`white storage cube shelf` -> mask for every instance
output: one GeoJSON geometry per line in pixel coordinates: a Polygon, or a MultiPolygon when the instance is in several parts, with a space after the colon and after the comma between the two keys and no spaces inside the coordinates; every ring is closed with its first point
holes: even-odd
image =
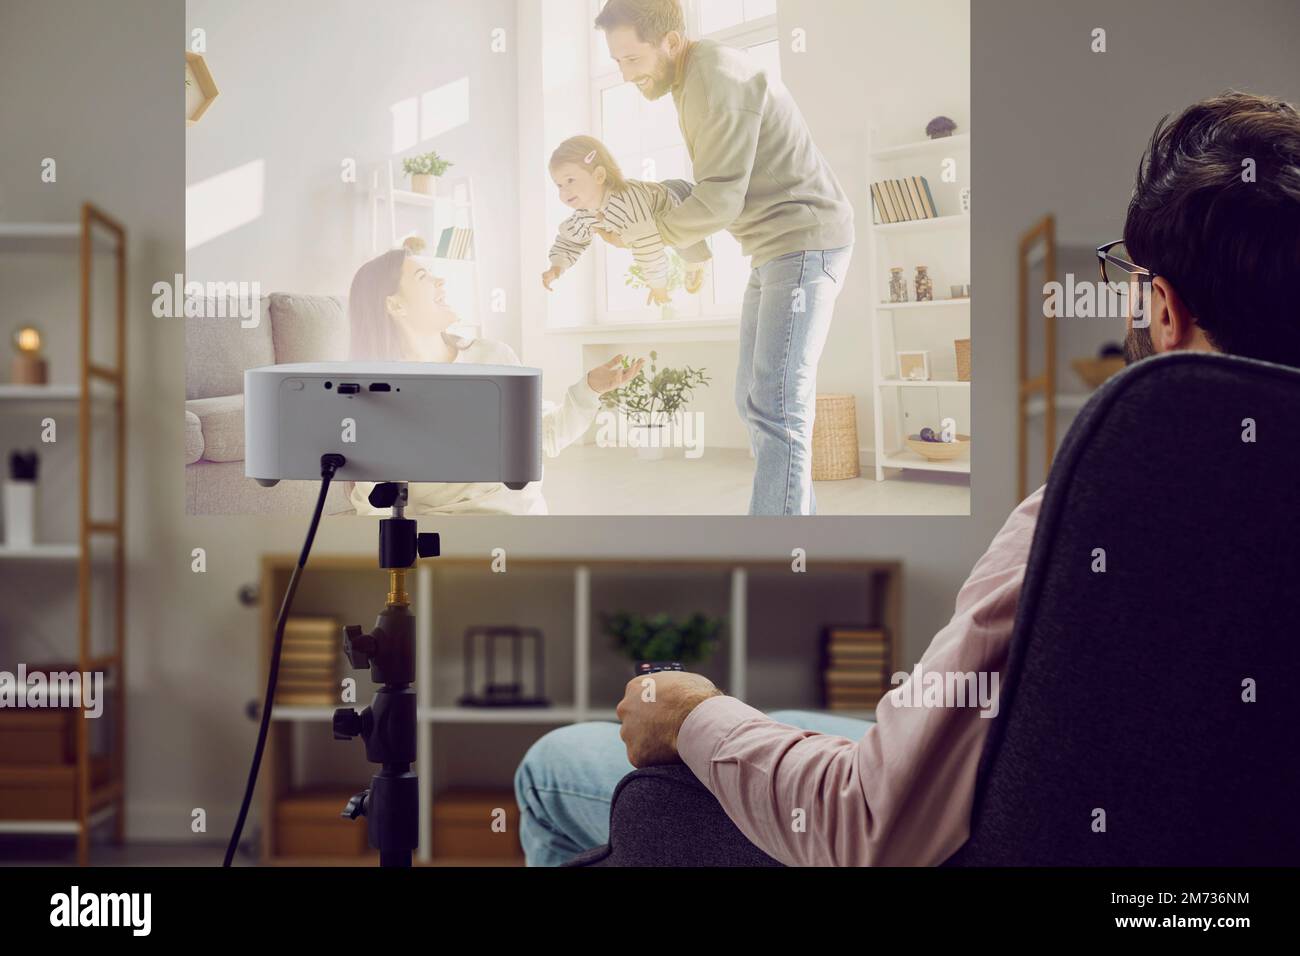
{"type": "MultiPolygon", "coordinates": [[[[513,771],[529,744],[552,728],[582,721],[616,719],[614,710],[633,671],[633,662],[617,651],[602,626],[602,614],[622,610],[669,613],[680,619],[697,611],[726,619],[718,646],[709,659],[687,667],[710,678],[724,690],[766,711],[820,707],[823,629],[832,624],[871,624],[887,628],[894,649],[899,643],[900,567],[892,561],[821,561],[796,574],[785,561],[584,561],[569,559],[510,559],[505,573],[492,573],[489,561],[448,558],[421,561],[407,587],[417,619],[419,758],[422,809],[431,805],[434,795],[450,786],[510,788],[513,771]],[[465,689],[465,630],[473,625],[537,627],[544,639],[544,693],[551,706],[532,708],[467,707],[457,704],[465,689]]],[[[313,560],[295,598],[294,616],[328,616],[369,628],[384,602],[386,583],[378,568],[366,573],[366,557],[313,560]]],[[[293,738],[307,754],[293,758],[294,787],[354,777],[360,790],[370,774],[359,741],[333,742],[328,729],[333,707],[274,707],[274,721],[298,726],[293,738]]],[[[357,677],[357,708],[367,705],[376,689],[366,672],[351,671],[340,653],[340,675],[357,677]]],[[[293,558],[285,556],[263,581],[284,581],[293,558]]],[[[525,651],[525,690],[531,692],[531,649],[525,651]]]]}

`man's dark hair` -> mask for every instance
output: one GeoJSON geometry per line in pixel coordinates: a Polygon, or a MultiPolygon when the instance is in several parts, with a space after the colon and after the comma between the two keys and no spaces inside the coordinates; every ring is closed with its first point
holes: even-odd
{"type": "Polygon", "coordinates": [[[1159,122],[1141,162],[1124,229],[1125,245],[1136,263],[1168,278],[1213,346],[1220,351],[1300,367],[1300,115],[1293,106],[1278,99],[1230,91],[1191,106],[1171,122],[1167,115],[1159,122]]]}
{"type": "Polygon", "coordinates": [[[595,27],[606,32],[617,27],[631,26],[636,29],[639,38],[643,43],[657,44],[670,32],[676,31],[685,37],[686,32],[684,15],[680,0],[608,0],[595,20],[595,27]]]}

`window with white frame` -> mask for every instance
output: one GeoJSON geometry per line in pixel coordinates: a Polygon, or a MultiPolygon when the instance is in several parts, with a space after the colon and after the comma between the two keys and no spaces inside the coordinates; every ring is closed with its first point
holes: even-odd
{"type": "MultiPolygon", "coordinates": [[[[599,31],[593,31],[591,62],[593,134],[605,143],[628,178],[659,181],[676,178],[694,180],[671,95],[649,102],[634,85],[624,83],[599,31]]],[[[777,81],[781,76],[775,0],[683,0],[690,38],[709,38],[736,47],[755,59],[777,81]]],[[[698,296],[675,292],[673,306],[680,319],[737,317],[749,275],[748,259],[741,254],[739,243],[725,230],[708,239],[713,255],[704,288],[698,296]]],[[[594,242],[589,253],[595,256],[597,283],[597,317],[604,322],[653,320],[658,314],[646,306],[646,290],[627,286],[627,276],[633,261],[630,252],[594,242]]],[[[591,0],[593,20],[605,0],[591,0]]]]}

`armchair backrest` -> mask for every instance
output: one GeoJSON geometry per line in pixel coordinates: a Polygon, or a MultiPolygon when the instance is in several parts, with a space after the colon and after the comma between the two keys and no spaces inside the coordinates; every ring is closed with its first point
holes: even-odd
{"type": "Polygon", "coordinates": [[[969,840],[948,865],[1256,865],[1300,863],[1300,405],[1300,370],[1221,355],[1174,353],[1136,364],[1106,383],[1081,411],[1052,466],[1029,559],[997,717],[981,757],[969,840]]]}

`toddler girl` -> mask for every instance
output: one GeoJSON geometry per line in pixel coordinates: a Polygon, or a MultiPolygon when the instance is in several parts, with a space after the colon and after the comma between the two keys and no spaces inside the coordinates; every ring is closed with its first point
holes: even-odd
{"type": "MultiPolygon", "coordinates": [[[[549,292],[552,282],[576,263],[591,242],[593,228],[617,234],[639,265],[654,303],[662,305],[670,301],[667,289],[669,263],[655,217],[677,206],[691,194],[692,184],[678,179],[660,183],[625,179],[616,161],[601,142],[590,136],[577,136],[564,141],[551,156],[550,170],[562,202],[576,212],[562,223],[549,255],[551,267],[541,278],[549,292]]],[[[702,241],[680,251],[687,267],[686,291],[698,292],[703,280],[703,263],[711,257],[707,244],[702,241]]]]}

